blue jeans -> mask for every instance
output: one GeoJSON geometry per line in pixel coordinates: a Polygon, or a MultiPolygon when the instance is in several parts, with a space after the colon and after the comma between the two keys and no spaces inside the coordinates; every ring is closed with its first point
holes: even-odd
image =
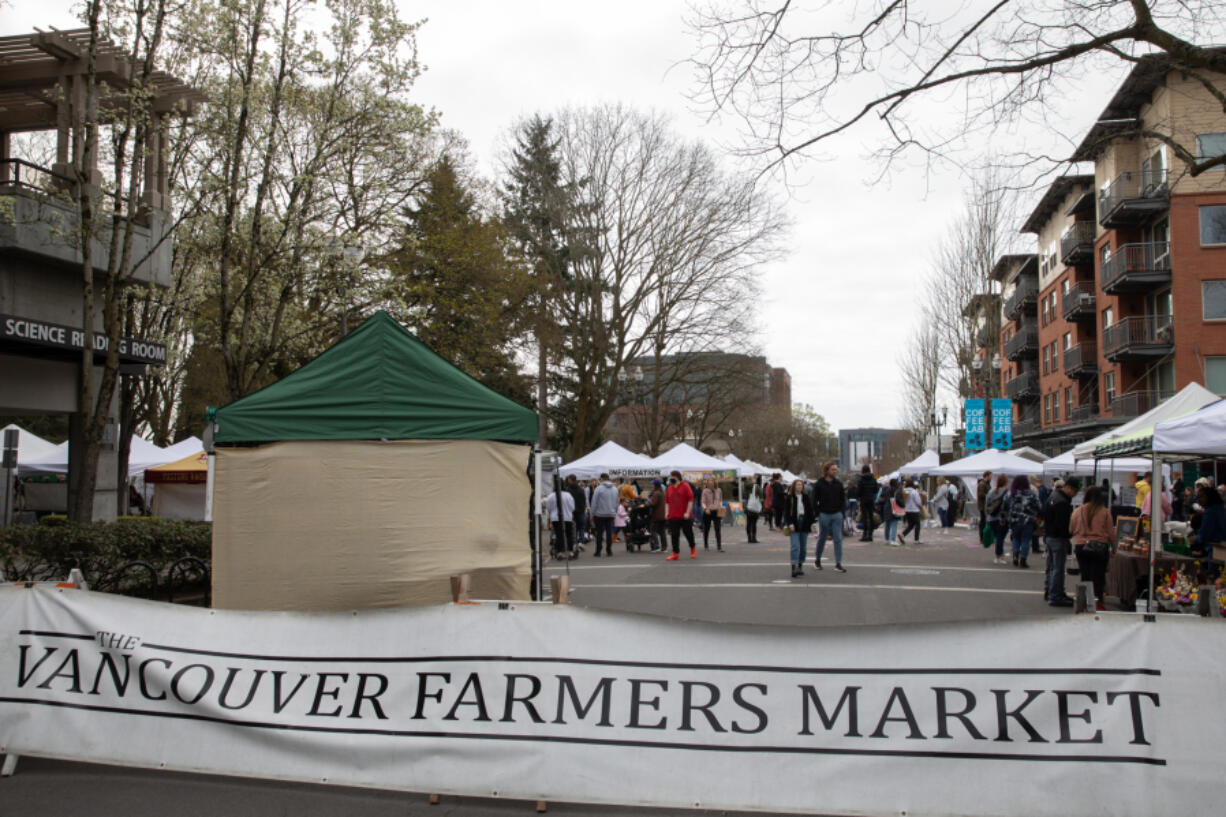
{"type": "Polygon", "coordinates": [[[884,535],[886,541],[892,543],[897,535],[899,520],[897,517],[890,517],[884,520],[884,535]]]}
{"type": "Polygon", "coordinates": [[[806,559],[808,532],[798,531],[793,531],[790,535],[790,555],[792,564],[802,564],[806,559]]]}
{"type": "Polygon", "coordinates": [[[1069,539],[1050,537],[1044,537],[1047,551],[1045,590],[1045,598],[1049,603],[1067,597],[1065,590],[1065,570],[1067,558],[1071,550],[1071,543],[1069,539]]]}
{"type": "Polygon", "coordinates": [[[613,533],[615,517],[609,516],[594,516],[595,534],[595,542],[594,555],[600,555],[602,551],[602,542],[609,553],[611,554],[613,533]]]}
{"type": "Polygon", "coordinates": [[[824,551],[827,534],[833,539],[836,563],[841,564],[843,541],[843,513],[819,513],[819,529],[818,540],[815,548],[817,561],[819,564],[824,551]]]}
{"type": "Polygon", "coordinates": [[[1033,523],[1028,523],[1012,528],[1012,553],[1023,560],[1029,556],[1030,544],[1034,528],[1033,523]]]}
{"type": "Polygon", "coordinates": [[[940,527],[944,528],[949,527],[949,511],[945,508],[937,507],[937,511],[940,522],[940,527]]]}
{"type": "Polygon", "coordinates": [[[1006,524],[1000,521],[992,521],[988,523],[992,530],[994,537],[995,556],[998,558],[1003,557],[1005,540],[1008,535],[1009,530],[1006,524]]]}

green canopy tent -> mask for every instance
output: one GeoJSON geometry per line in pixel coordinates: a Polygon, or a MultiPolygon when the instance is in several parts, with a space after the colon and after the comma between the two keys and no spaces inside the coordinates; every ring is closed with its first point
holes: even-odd
{"type": "Polygon", "coordinates": [[[449,576],[463,571],[472,574],[474,597],[527,599],[530,575],[529,518],[530,484],[525,473],[537,431],[537,414],[487,388],[436,354],[384,312],[379,312],[321,355],[278,382],[209,414],[214,424],[213,551],[214,602],[219,608],[323,610],[445,602],[450,599],[449,576]]]}

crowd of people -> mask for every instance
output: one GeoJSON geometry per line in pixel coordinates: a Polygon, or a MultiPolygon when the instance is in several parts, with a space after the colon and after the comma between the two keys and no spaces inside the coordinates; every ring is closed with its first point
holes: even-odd
{"type": "MultiPolygon", "coordinates": [[[[1091,584],[1101,610],[1108,564],[1115,542],[1114,517],[1134,513],[1146,521],[1157,495],[1167,530],[1186,537],[1195,556],[1213,558],[1213,545],[1226,542],[1226,486],[1217,487],[1206,477],[1187,487],[1178,474],[1155,491],[1151,474],[1139,475],[1134,484],[1114,490],[1108,481],[1083,488],[1080,478],[1056,479],[1049,485],[1038,476],[983,474],[975,486],[974,498],[980,542],[993,552],[994,564],[1028,569],[1032,556],[1046,554],[1044,598],[1051,606],[1064,607],[1074,604],[1064,588],[1069,555],[1075,555],[1082,579],[1091,584]]],[[[834,572],[847,573],[843,560],[844,536],[859,533],[861,541],[871,542],[880,527],[887,545],[904,545],[910,536],[919,545],[925,518],[946,529],[965,517],[971,491],[955,477],[938,478],[931,497],[914,478],[879,480],[865,464],[858,475],[844,483],[835,462],[827,462],[812,483],[797,478],[788,485],[777,472],[767,480],[745,480],[740,488],[747,543],[757,543],[759,522],[788,535],[791,577],[803,577],[812,536],[815,570],[822,570],[828,542],[831,546],[834,572]]],[[[594,542],[593,556],[612,557],[614,543],[624,539],[627,550],[649,544],[650,552],[665,553],[669,561],[681,560],[683,538],[691,559],[697,558],[697,535],[701,532],[703,548],[724,551],[723,521],[728,509],[720,483],[711,477],[693,485],[674,470],[666,479],[655,479],[645,491],[636,482],[619,479],[615,485],[606,473],[586,484],[571,476],[543,502],[552,526],[555,558],[577,558],[582,547],[594,542]]]]}

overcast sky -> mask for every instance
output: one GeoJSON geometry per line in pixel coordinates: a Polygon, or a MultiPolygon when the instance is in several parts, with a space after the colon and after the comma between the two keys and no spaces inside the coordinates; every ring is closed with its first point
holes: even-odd
{"type": "MultiPolygon", "coordinates": [[[[896,360],[918,316],[915,306],[937,242],[959,210],[967,180],[951,169],[898,168],[886,182],[874,182],[881,168],[867,158],[870,148],[854,133],[828,151],[835,157],[805,166],[806,184],[789,192],[787,206],[795,223],[786,259],[761,270],[757,342],[772,363],[791,372],[794,402],[810,404],[836,428],[897,425],[901,398],[896,360]]],[[[405,18],[428,18],[419,35],[420,57],[428,69],[417,85],[418,101],[441,112],[443,124],[464,134],[486,176],[496,172],[498,150],[509,127],[521,116],[589,103],[620,101],[668,112],[681,132],[720,145],[734,140],[732,125],[707,124],[686,98],[693,77],[682,63],[695,48],[684,22],[686,0],[621,0],[615,4],[568,0],[398,0],[405,18]]],[[[0,5],[0,28],[5,35],[47,26],[76,27],[65,0],[18,0],[7,9],[0,5]]],[[[1105,104],[1115,78],[1105,78],[1093,97],[1071,104],[1067,132],[1078,139],[1105,104]]],[[[747,344],[731,338],[726,350],[739,351],[747,344]]]]}

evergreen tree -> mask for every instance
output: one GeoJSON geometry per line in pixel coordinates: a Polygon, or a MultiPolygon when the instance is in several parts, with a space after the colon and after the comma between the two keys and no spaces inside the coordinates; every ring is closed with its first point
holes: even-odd
{"type": "Polygon", "coordinates": [[[437,353],[498,392],[526,404],[530,402],[527,382],[517,369],[513,356],[522,334],[522,307],[531,284],[523,265],[512,262],[508,234],[499,220],[484,216],[449,155],[444,155],[428,173],[423,191],[416,204],[407,209],[397,249],[388,256],[388,301],[398,318],[437,353]]]}

